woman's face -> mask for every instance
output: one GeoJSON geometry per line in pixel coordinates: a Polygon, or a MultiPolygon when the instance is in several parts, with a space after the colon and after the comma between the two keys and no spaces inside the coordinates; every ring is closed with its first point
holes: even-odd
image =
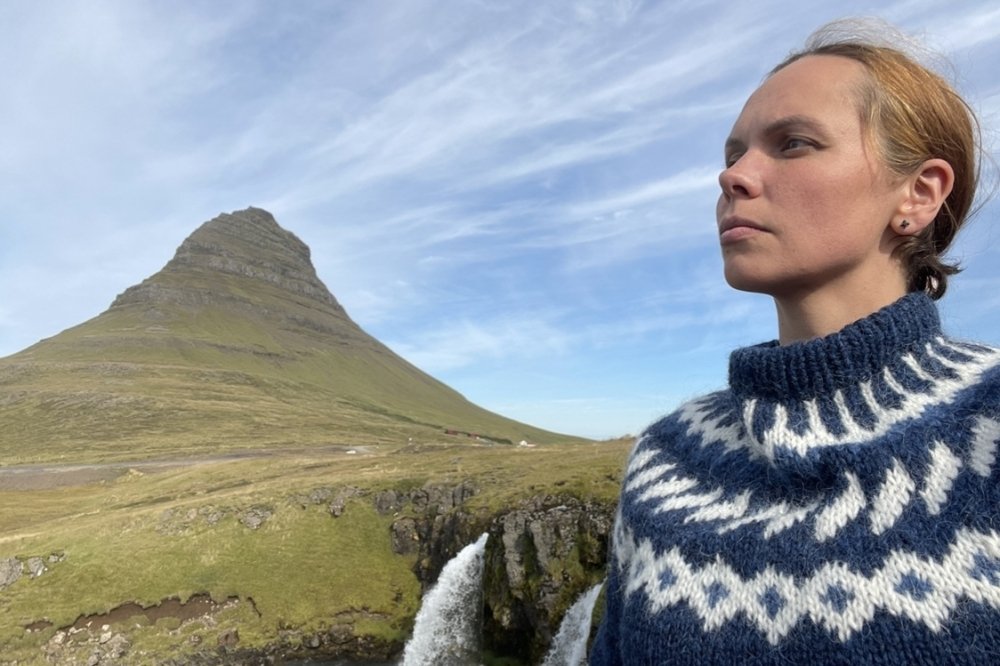
{"type": "Polygon", "coordinates": [[[766,293],[778,298],[802,298],[827,289],[839,290],[848,296],[873,284],[872,280],[903,279],[901,267],[890,257],[895,236],[889,225],[902,203],[902,184],[894,182],[866,138],[859,111],[858,94],[866,72],[860,63],[838,56],[805,56],[773,74],[748,100],[734,126],[725,148],[726,169],[720,174],[721,193],[716,210],[727,282],[737,289],[766,293]]]}

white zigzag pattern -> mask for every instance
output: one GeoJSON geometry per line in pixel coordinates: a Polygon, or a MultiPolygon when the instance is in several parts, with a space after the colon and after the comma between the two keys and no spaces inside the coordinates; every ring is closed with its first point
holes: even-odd
{"type": "Polygon", "coordinates": [[[925,479],[925,486],[920,493],[930,515],[937,515],[945,503],[949,492],[962,467],[962,460],[954,454],[948,446],[938,440],[930,453],[931,459],[930,468],[925,479]]]}
{"type": "Polygon", "coordinates": [[[1000,537],[994,532],[982,533],[964,529],[956,534],[947,554],[939,561],[926,559],[909,552],[893,552],[880,567],[868,577],[855,572],[842,562],[826,562],[808,578],[794,578],[770,568],[746,580],[720,559],[700,567],[689,565],[676,548],[658,555],[648,539],[636,542],[625,529],[615,530],[618,563],[627,596],[641,592],[648,598],[650,612],[657,613],[684,602],[701,620],[705,631],[715,630],[740,614],[753,623],[771,644],[776,644],[806,617],[844,641],[862,630],[878,610],[915,622],[921,622],[934,631],[941,630],[962,598],[1000,609],[1000,537]]]}
{"type": "Polygon", "coordinates": [[[970,459],[970,467],[979,475],[985,477],[989,476],[996,460],[997,447],[1000,442],[1000,422],[984,417],[978,417],[973,430],[973,440],[970,459]]]}
{"type": "Polygon", "coordinates": [[[878,536],[894,525],[910,502],[916,485],[902,464],[898,459],[894,459],[892,468],[888,470],[884,481],[873,502],[869,516],[871,531],[878,536]]]}
{"type": "Polygon", "coordinates": [[[849,471],[843,474],[847,481],[847,486],[838,498],[824,508],[817,517],[815,525],[815,535],[817,540],[822,542],[835,536],[840,530],[857,517],[866,505],[866,499],[858,477],[849,471]]]}
{"type": "Polygon", "coordinates": [[[722,425],[722,421],[730,415],[725,414],[713,419],[708,416],[708,409],[714,396],[709,395],[686,403],[679,408],[678,413],[679,423],[688,425],[687,435],[699,437],[703,447],[712,444],[722,444],[725,451],[736,451],[748,448],[748,442],[740,424],[722,425]]]}
{"type": "MultiPolygon", "coordinates": [[[[870,381],[859,384],[861,395],[876,418],[876,423],[870,428],[856,423],[841,391],[835,391],[833,399],[845,431],[841,436],[831,433],[822,422],[816,400],[805,401],[805,406],[808,427],[803,434],[798,434],[789,427],[787,410],[781,405],[776,406],[773,425],[756,442],[739,424],[721,425],[730,415],[723,414],[715,418],[708,417],[712,396],[689,402],[679,409],[679,421],[687,426],[687,435],[700,438],[702,446],[721,444],[727,452],[750,449],[751,454],[773,460],[777,448],[789,449],[803,456],[811,448],[832,446],[849,442],[869,441],[885,434],[890,428],[904,419],[919,417],[927,407],[951,401],[958,392],[977,381],[983,373],[1000,363],[1000,349],[986,348],[979,350],[953,345],[940,336],[936,343],[973,359],[966,362],[954,362],[934,352],[930,342],[926,347],[929,356],[958,374],[957,379],[935,378],[923,370],[911,354],[901,358],[918,376],[932,385],[927,393],[912,393],[905,390],[886,367],[883,371],[883,379],[897,393],[904,397],[898,408],[883,408],[875,398],[870,381]]],[[[742,405],[742,423],[751,423],[758,404],[754,398],[742,405]]]]}
{"type": "Polygon", "coordinates": [[[895,459],[871,501],[866,497],[858,477],[851,471],[843,471],[844,486],[835,499],[824,496],[804,505],[797,506],[784,501],[758,507],[751,512],[752,491],[747,490],[730,499],[724,499],[722,486],[707,487],[694,477],[680,474],[676,462],[665,462],[649,465],[658,458],[656,450],[641,448],[646,440],[641,440],[628,466],[624,491],[637,491],[636,503],[658,501],[653,513],[689,511],[682,522],[717,522],[716,533],[723,534],[756,523],[762,524],[762,536],[767,539],[815,514],[814,535],[818,542],[828,541],[868,509],[870,531],[878,536],[891,528],[913,503],[915,495],[923,501],[930,515],[937,515],[946,503],[950,490],[964,465],[983,478],[992,472],[1000,439],[1000,421],[978,416],[973,430],[973,442],[965,462],[945,443],[937,441],[930,453],[930,462],[925,472],[919,492],[917,483],[899,460],[895,459]]]}

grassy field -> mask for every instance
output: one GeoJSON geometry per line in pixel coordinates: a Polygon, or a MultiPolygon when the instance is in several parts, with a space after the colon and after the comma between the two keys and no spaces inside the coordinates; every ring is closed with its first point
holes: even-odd
{"type": "Polygon", "coordinates": [[[438,441],[382,449],[357,456],[331,450],[320,454],[286,453],[257,458],[191,465],[146,474],[124,468],[116,479],[49,489],[0,491],[0,557],[43,557],[49,569],[36,579],[25,576],[0,592],[0,647],[5,660],[42,664],[43,647],[58,631],[77,623],[81,616],[102,614],[131,601],[147,607],[175,597],[181,601],[206,593],[217,602],[240,600],[213,613],[211,621],[137,618],[109,623],[131,641],[130,656],[143,664],[139,654],[179,654],[215,643],[226,630],[237,629],[241,647],[257,647],[276,642],[284,631],[304,635],[328,631],[338,623],[386,640],[405,641],[419,603],[420,586],[412,571],[414,556],[398,556],[391,551],[389,528],[394,516],[375,512],[373,494],[388,488],[412,488],[430,484],[456,484],[471,478],[479,491],[466,508],[494,511],[538,492],[614,500],[629,442],[581,443],[525,448],[460,444],[438,441]],[[334,493],[349,486],[364,492],[349,499],[341,516],[332,517],[326,501],[315,503],[307,498],[317,488],[334,493]],[[270,516],[254,530],[240,520],[253,510],[270,516]]]}

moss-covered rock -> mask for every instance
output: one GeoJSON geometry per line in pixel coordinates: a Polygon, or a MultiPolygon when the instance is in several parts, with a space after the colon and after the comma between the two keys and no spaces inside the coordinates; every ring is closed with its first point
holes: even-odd
{"type": "Polygon", "coordinates": [[[546,652],[564,614],[581,593],[605,576],[607,541],[613,519],[614,505],[582,501],[573,497],[532,497],[515,509],[496,516],[490,526],[491,539],[487,546],[484,587],[485,599],[484,639],[487,648],[499,654],[514,656],[536,664],[546,652]]]}

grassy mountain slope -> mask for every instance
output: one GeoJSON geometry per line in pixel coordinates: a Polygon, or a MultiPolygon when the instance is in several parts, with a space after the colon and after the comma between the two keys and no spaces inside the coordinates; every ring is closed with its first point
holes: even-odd
{"type": "Polygon", "coordinates": [[[402,444],[412,437],[421,441],[446,439],[445,429],[477,434],[498,441],[553,443],[576,439],[527,426],[482,409],[402,359],[355,324],[315,274],[306,245],[282,228],[268,212],[252,208],[206,222],[182,243],[173,259],[159,272],[118,296],[107,312],[0,361],[0,451],[6,464],[61,460],[115,460],[252,448],[327,445],[402,444]]]}

